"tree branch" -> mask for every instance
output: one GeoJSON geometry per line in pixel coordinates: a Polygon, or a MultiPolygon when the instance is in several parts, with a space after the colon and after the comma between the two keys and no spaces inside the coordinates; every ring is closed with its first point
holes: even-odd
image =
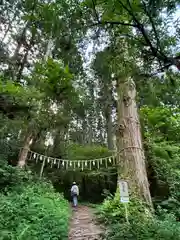
{"type": "Polygon", "coordinates": [[[113,25],[120,25],[127,26],[136,27],[136,25],[132,24],[119,21],[100,21],[99,15],[98,14],[96,10],[96,7],[95,0],[92,0],[92,2],[94,13],[96,17],[97,23],[91,25],[93,26],[100,25],[104,25],[108,24],[113,25]]]}
{"type": "Polygon", "coordinates": [[[127,0],[128,7],[120,0],[118,0],[119,3],[123,8],[129,15],[134,23],[129,23],[118,21],[100,21],[99,18],[96,8],[94,0],[92,0],[93,6],[97,21],[98,22],[93,24],[90,26],[104,25],[108,24],[113,26],[114,25],[119,25],[132,27],[137,29],[142,35],[146,43],[149,47],[151,51],[151,55],[155,57],[159,62],[161,68],[162,70],[161,61],[164,63],[164,68],[168,68],[169,66],[174,65],[180,70],[180,63],[179,59],[167,57],[163,52],[161,48],[160,42],[156,29],[154,22],[151,15],[148,11],[146,7],[144,2],[143,1],[144,7],[144,11],[147,16],[148,17],[154,32],[155,38],[157,43],[155,47],[154,45],[150,39],[148,34],[147,31],[144,26],[136,16],[129,0],[127,0]]]}
{"type": "Polygon", "coordinates": [[[98,14],[96,10],[96,7],[95,2],[96,1],[92,0],[92,2],[94,13],[96,17],[98,24],[100,22],[98,14]]]}
{"type": "Polygon", "coordinates": [[[133,27],[138,27],[134,24],[133,24],[117,21],[100,21],[98,22],[93,24],[90,26],[104,25],[108,24],[111,25],[119,25],[133,27]]]}
{"type": "Polygon", "coordinates": [[[154,32],[156,40],[157,45],[157,49],[158,51],[158,46],[161,51],[161,48],[160,42],[156,29],[153,19],[151,15],[147,9],[146,5],[144,1],[142,1],[144,10],[149,19],[152,26],[152,28],[154,32]]]}
{"type": "Polygon", "coordinates": [[[136,29],[140,31],[143,37],[147,44],[150,48],[153,55],[154,56],[159,60],[163,61],[166,65],[168,61],[168,59],[162,52],[158,52],[158,51],[157,47],[153,46],[152,42],[151,41],[148,36],[147,31],[145,29],[143,24],[141,24],[141,23],[136,17],[133,11],[131,4],[129,0],[127,0],[128,6],[129,4],[130,9],[126,7],[122,1],[120,0],[118,0],[118,1],[123,8],[127,11],[130,16],[132,16],[133,19],[136,24],[136,29]]]}

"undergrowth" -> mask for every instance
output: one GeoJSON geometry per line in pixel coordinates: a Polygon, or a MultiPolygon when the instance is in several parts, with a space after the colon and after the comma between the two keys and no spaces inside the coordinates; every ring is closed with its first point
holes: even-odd
{"type": "Polygon", "coordinates": [[[120,203],[118,194],[116,194],[115,197],[111,196],[106,199],[103,203],[97,210],[97,219],[101,222],[106,226],[107,230],[105,234],[106,239],[111,240],[119,240],[123,239],[132,240],[171,240],[180,240],[180,222],[176,222],[176,217],[172,214],[168,213],[160,208],[158,210],[158,215],[153,215],[149,212],[144,210],[147,208],[141,203],[135,199],[131,201],[128,205],[128,217],[129,223],[126,222],[125,215],[125,210],[123,204],[120,203]]]}
{"type": "Polygon", "coordinates": [[[1,164],[0,169],[0,185],[1,189],[0,198],[0,240],[59,240],[63,240],[68,239],[68,222],[70,213],[68,203],[63,196],[55,192],[51,184],[46,182],[40,182],[33,177],[30,172],[21,171],[13,167],[1,164]]]}

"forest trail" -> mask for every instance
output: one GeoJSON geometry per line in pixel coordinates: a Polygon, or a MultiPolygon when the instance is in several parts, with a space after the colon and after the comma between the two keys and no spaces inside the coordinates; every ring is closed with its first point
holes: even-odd
{"type": "Polygon", "coordinates": [[[102,239],[100,235],[101,235],[103,231],[101,227],[95,224],[95,218],[93,214],[92,209],[86,206],[84,206],[80,205],[76,210],[73,210],[73,213],[70,225],[69,240],[98,240],[102,239]]]}

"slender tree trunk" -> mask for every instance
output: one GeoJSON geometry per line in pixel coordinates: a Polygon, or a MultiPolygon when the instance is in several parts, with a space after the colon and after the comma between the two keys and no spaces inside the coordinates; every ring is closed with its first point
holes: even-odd
{"type": "Polygon", "coordinates": [[[31,131],[30,134],[29,132],[25,138],[24,143],[24,145],[20,153],[18,161],[18,165],[21,169],[22,168],[26,165],[26,161],[28,153],[28,151],[32,142],[33,135],[31,131]]]}
{"type": "Polygon", "coordinates": [[[53,40],[51,39],[51,35],[50,38],[47,43],[45,53],[44,60],[47,61],[49,56],[50,58],[52,55],[52,50],[54,46],[53,40]]]}
{"type": "Polygon", "coordinates": [[[17,45],[12,58],[12,62],[9,67],[9,71],[11,74],[12,79],[15,80],[16,80],[16,76],[18,71],[19,66],[21,62],[21,56],[19,54],[20,50],[23,45],[23,44],[26,40],[26,32],[28,28],[28,22],[27,22],[23,30],[22,31],[22,32],[18,37],[17,45]]]}
{"type": "Polygon", "coordinates": [[[6,39],[6,37],[8,33],[12,27],[12,24],[16,18],[17,14],[17,10],[14,14],[14,16],[13,16],[11,21],[9,23],[4,35],[2,41],[3,43],[6,39]]]}
{"type": "Polygon", "coordinates": [[[54,140],[53,146],[52,153],[53,156],[58,158],[65,157],[66,152],[65,145],[65,140],[64,142],[65,137],[65,133],[66,133],[64,128],[62,127],[58,129],[57,128],[56,133],[54,139],[54,140]]]}
{"type": "Polygon", "coordinates": [[[108,104],[107,108],[105,112],[106,124],[107,137],[107,141],[108,149],[112,150],[114,149],[113,138],[113,128],[112,119],[111,106],[108,104]]]}
{"type": "Polygon", "coordinates": [[[103,122],[102,117],[99,117],[98,122],[98,124],[97,128],[99,131],[99,140],[100,144],[104,144],[105,141],[103,132],[104,130],[104,126],[103,122]]]}
{"type": "Polygon", "coordinates": [[[86,145],[87,143],[87,138],[86,140],[87,136],[87,125],[86,120],[83,120],[82,125],[82,133],[83,137],[82,135],[83,141],[83,145],[86,145]]]}
{"type": "Polygon", "coordinates": [[[117,152],[117,148],[116,139],[117,139],[115,134],[113,132],[113,149],[116,153],[117,152]]]}
{"type": "Polygon", "coordinates": [[[152,206],[152,202],[150,194],[145,162],[144,152],[142,144],[140,125],[137,107],[136,104],[136,87],[134,81],[130,80],[121,81],[117,84],[118,102],[118,118],[117,141],[117,146],[118,152],[120,152],[118,161],[119,165],[118,173],[118,178],[124,179],[128,181],[129,186],[131,195],[138,197],[144,200],[150,206],[152,206]]]}
{"type": "Polygon", "coordinates": [[[93,129],[94,131],[93,127],[94,127],[93,111],[91,112],[90,113],[87,120],[87,143],[90,145],[94,144],[93,143],[94,138],[94,134],[93,129]]]}
{"type": "Polygon", "coordinates": [[[34,45],[35,33],[36,32],[34,32],[31,37],[29,45],[27,46],[25,54],[19,65],[19,67],[16,79],[17,80],[19,81],[21,79],[23,71],[27,62],[28,58],[28,56],[29,52],[34,45]]]}

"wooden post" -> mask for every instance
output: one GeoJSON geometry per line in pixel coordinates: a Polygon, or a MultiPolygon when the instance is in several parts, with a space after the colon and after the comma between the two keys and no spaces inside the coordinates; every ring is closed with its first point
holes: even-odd
{"type": "Polygon", "coordinates": [[[42,162],[40,173],[40,180],[42,178],[43,170],[44,170],[45,162],[46,158],[44,156],[43,164],[42,162]]]}
{"type": "Polygon", "coordinates": [[[124,204],[125,212],[125,218],[127,223],[129,224],[128,213],[128,209],[127,204],[129,203],[122,203],[124,204]]]}
{"type": "Polygon", "coordinates": [[[46,157],[49,151],[49,147],[48,144],[45,150],[45,154],[43,162],[41,166],[40,174],[39,178],[41,179],[43,174],[44,167],[45,165],[46,157]]]}

